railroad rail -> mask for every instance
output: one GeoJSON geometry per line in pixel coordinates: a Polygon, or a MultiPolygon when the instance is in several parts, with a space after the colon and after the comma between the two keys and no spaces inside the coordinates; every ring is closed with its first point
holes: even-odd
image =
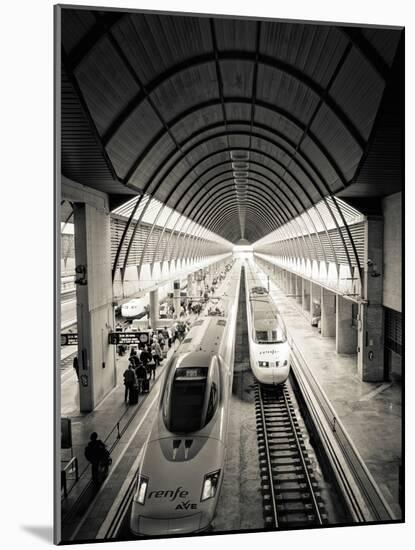
{"type": "Polygon", "coordinates": [[[291,399],[287,383],[271,390],[265,389],[256,384],[255,391],[255,403],[262,491],[263,497],[265,527],[272,529],[286,528],[304,526],[319,526],[327,522],[327,515],[311,465],[291,399]]]}

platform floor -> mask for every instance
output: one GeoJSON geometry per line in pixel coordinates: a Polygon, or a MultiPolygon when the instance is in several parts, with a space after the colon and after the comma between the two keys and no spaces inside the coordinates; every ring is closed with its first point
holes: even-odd
{"type": "MultiPolygon", "coordinates": [[[[325,393],[334,409],[397,519],[401,518],[398,481],[402,442],[402,388],[399,382],[386,382],[371,383],[361,381],[357,372],[357,355],[349,355],[337,354],[335,350],[335,337],[322,337],[317,328],[311,326],[308,315],[294,297],[287,297],[270,274],[270,293],[275,299],[286,324],[288,333],[293,339],[325,393]]],[[[256,265],[258,273],[262,274],[264,286],[267,284],[267,278],[260,266],[256,265]]]]}

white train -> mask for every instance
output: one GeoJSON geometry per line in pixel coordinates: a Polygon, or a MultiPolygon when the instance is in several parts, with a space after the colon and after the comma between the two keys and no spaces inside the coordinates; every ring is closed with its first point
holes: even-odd
{"type": "Polygon", "coordinates": [[[260,278],[256,273],[253,263],[245,260],[244,264],[249,348],[251,369],[258,382],[264,385],[274,386],[284,383],[289,374],[290,366],[290,350],[284,322],[274,301],[269,294],[268,290],[264,287],[260,278]]]}
{"type": "Polygon", "coordinates": [[[149,305],[149,299],[148,296],[133,299],[121,305],[121,314],[123,318],[130,319],[136,319],[141,317],[146,314],[146,309],[149,305]]]}
{"type": "MultiPolygon", "coordinates": [[[[147,313],[149,306],[149,294],[147,294],[140,298],[134,298],[121,305],[121,317],[128,319],[135,319],[143,317],[147,313]]],[[[166,317],[163,309],[167,308],[165,301],[169,292],[169,285],[167,284],[159,287],[160,314],[161,319],[166,317]]],[[[187,284],[181,287],[181,297],[185,297],[186,295],[187,284]]]]}
{"type": "Polygon", "coordinates": [[[240,279],[240,264],[228,273],[220,289],[222,297],[220,306],[221,313],[208,314],[208,303],[202,316],[195,322],[177,351],[166,366],[156,416],[150,433],[143,450],[130,517],[130,528],[134,535],[155,535],[192,533],[206,530],[213,520],[222,482],[226,451],[229,404],[232,387],[236,321],[240,279]]]}

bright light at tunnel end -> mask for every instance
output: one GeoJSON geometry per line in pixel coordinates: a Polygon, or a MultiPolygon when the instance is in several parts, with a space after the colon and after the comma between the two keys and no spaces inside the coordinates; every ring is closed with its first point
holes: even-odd
{"type": "Polygon", "coordinates": [[[253,257],[253,247],[249,245],[235,245],[233,248],[233,255],[239,258],[243,259],[247,258],[248,259],[253,257]]]}

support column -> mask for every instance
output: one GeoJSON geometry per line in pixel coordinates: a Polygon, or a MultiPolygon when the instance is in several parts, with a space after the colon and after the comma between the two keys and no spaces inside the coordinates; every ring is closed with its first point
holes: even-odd
{"type": "Polygon", "coordinates": [[[353,327],[353,303],[339,295],[335,296],[337,301],[336,310],[336,352],[343,354],[355,354],[357,350],[357,327],[353,327]]]}
{"type": "Polygon", "coordinates": [[[304,311],[310,311],[310,281],[306,280],[303,279],[302,290],[302,306],[304,311]]]}
{"type": "Polygon", "coordinates": [[[296,299],[297,303],[301,304],[302,302],[303,284],[303,280],[301,277],[297,276],[296,277],[296,299]]]}
{"type": "Polygon", "coordinates": [[[310,281],[310,321],[312,322],[313,318],[321,317],[321,288],[310,281]]]}
{"type": "Polygon", "coordinates": [[[187,275],[187,294],[188,298],[191,297],[193,297],[194,293],[193,282],[193,273],[192,275],[191,273],[187,275]]]}
{"type": "Polygon", "coordinates": [[[176,319],[179,318],[180,314],[181,303],[180,296],[180,280],[176,280],[175,282],[174,280],[173,291],[173,301],[174,313],[173,317],[176,319]]]}
{"type": "Polygon", "coordinates": [[[289,294],[293,297],[295,298],[296,290],[296,277],[293,273],[289,272],[289,294]]]}
{"type": "Polygon", "coordinates": [[[75,249],[75,259],[78,272],[77,277],[80,282],[76,285],[77,307],[78,345],[80,408],[80,412],[91,412],[103,398],[115,385],[115,347],[108,344],[108,335],[114,323],[114,314],[112,304],[111,260],[110,249],[110,217],[108,212],[97,209],[89,204],[74,201],[75,249]]]}
{"type": "Polygon", "coordinates": [[[324,337],[331,337],[336,336],[336,296],[334,293],[327,290],[323,288],[321,294],[321,335],[324,337]]]}
{"type": "Polygon", "coordinates": [[[285,270],[284,269],[283,276],[283,287],[284,292],[286,295],[289,294],[289,273],[285,270]]]}
{"type": "Polygon", "coordinates": [[[153,330],[157,328],[157,325],[159,318],[160,307],[159,302],[159,294],[158,289],[154,289],[156,290],[150,291],[150,321],[151,327],[153,330]]]}
{"type": "Polygon", "coordinates": [[[366,303],[360,304],[358,327],[358,372],[363,381],[374,382],[384,380],[384,313],[382,305],[383,281],[383,218],[375,216],[366,218],[365,227],[365,250],[363,272],[363,297],[366,303]]]}

